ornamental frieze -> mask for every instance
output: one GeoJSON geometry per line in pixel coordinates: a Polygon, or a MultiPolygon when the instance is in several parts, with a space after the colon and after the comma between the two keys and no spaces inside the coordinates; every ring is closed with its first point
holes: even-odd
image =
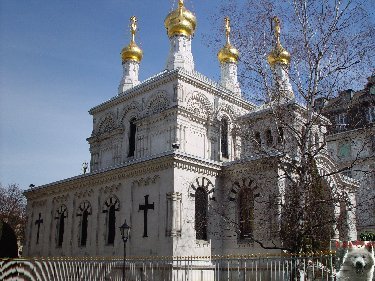
{"type": "Polygon", "coordinates": [[[137,180],[132,181],[134,186],[135,184],[139,186],[146,186],[151,184],[155,184],[157,179],[161,178],[160,177],[159,175],[154,175],[153,177],[141,178],[137,180]]]}
{"type": "Polygon", "coordinates": [[[75,193],[74,192],[74,196],[78,198],[82,198],[89,197],[94,193],[93,189],[89,189],[85,190],[79,191],[75,193]]]}
{"type": "Polygon", "coordinates": [[[70,194],[63,194],[65,195],[61,195],[53,197],[52,202],[55,203],[63,203],[67,201],[70,196],[68,195],[70,194]]]}
{"type": "Polygon", "coordinates": [[[45,199],[43,200],[34,201],[32,204],[33,207],[42,207],[46,205],[47,200],[45,199]]]}
{"type": "Polygon", "coordinates": [[[100,192],[104,193],[105,194],[109,194],[116,193],[118,191],[121,184],[122,183],[116,183],[118,184],[113,184],[108,186],[102,187],[100,188],[100,192]]]}

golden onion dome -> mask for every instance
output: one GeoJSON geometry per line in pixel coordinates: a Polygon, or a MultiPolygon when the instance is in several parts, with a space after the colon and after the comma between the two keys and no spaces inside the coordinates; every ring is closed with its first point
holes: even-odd
{"type": "Polygon", "coordinates": [[[268,63],[272,66],[273,66],[277,63],[289,66],[291,60],[291,56],[289,52],[282,47],[281,44],[276,46],[275,47],[269,54],[267,58],[268,63]]]}
{"type": "Polygon", "coordinates": [[[132,16],[130,19],[131,25],[130,23],[131,35],[131,41],[128,46],[124,47],[121,52],[122,62],[123,63],[127,61],[135,61],[139,63],[142,59],[143,55],[143,51],[139,48],[135,42],[135,35],[137,27],[136,23],[137,21],[136,17],[132,16]]]}
{"type": "Polygon", "coordinates": [[[169,13],[166,18],[164,22],[165,27],[167,31],[168,36],[171,37],[175,35],[179,35],[192,36],[195,30],[197,22],[195,15],[190,11],[184,7],[184,0],[179,0],[179,5],[177,9],[169,13]]]}
{"type": "Polygon", "coordinates": [[[275,47],[273,49],[269,54],[267,58],[267,60],[271,67],[272,67],[276,64],[280,64],[288,66],[290,65],[291,57],[290,53],[286,50],[283,47],[280,42],[280,34],[281,30],[280,21],[276,16],[272,19],[275,24],[274,31],[274,32],[276,43],[275,47]]]}
{"type": "Polygon", "coordinates": [[[220,63],[237,63],[239,58],[239,52],[235,47],[230,44],[230,22],[229,17],[226,17],[225,20],[226,41],[226,43],[224,47],[218,52],[218,59],[220,63]]]}

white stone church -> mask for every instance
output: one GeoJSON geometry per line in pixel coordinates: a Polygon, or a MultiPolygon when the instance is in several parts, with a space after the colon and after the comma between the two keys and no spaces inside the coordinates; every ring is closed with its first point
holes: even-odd
{"type": "MultiPolygon", "coordinates": [[[[231,254],[252,253],[264,251],[251,239],[276,240],[281,223],[275,202],[287,185],[277,160],[279,147],[286,147],[289,157],[299,157],[295,143],[285,141],[292,132],[283,129],[275,122],[270,104],[257,106],[243,99],[237,77],[237,67],[239,53],[230,42],[230,19],[226,19],[226,43],[218,54],[221,70],[221,78],[218,83],[195,71],[192,47],[192,39],[196,26],[196,18],[180,0],[178,8],[167,15],[165,25],[170,42],[170,50],[167,60],[165,70],[142,82],[137,79],[143,52],[135,42],[137,23],[135,17],[131,18],[131,43],[122,50],[123,75],[118,90],[118,95],[90,110],[93,120],[92,134],[87,140],[90,145],[91,160],[89,173],[26,190],[28,219],[24,249],[24,256],[123,256],[123,244],[119,229],[126,219],[131,228],[130,238],[127,244],[128,256],[205,256],[231,254]],[[259,154],[260,147],[270,153],[259,154]]],[[[291,59],[289,53],[281,46],[279,38],[280,28],[275,31],[276,43],[267,60],[284,95],[279,100],[295,113],[287,117],[297,130],[305,117],[304,108],[295,102],[287,71],[291,59]]],[[[328,172],[336,166],[326,154],[322,153],[315,158],[320,172],[328,172]]],[[[330,190],[339,186],[349,188],[356,184],[337,174],[331,176],[328,181],[330,190]]],[[[349,224],[349,240],[356,237],[355,224],[349,224]]],[[[316,127],[316,136],[323,142],[324,127],[316,127]]],[[[347,220],[354,221],[353,214],[349,212],[347,220]]],[[[340,238],[338,229],[333,238],[340,238]]]]}

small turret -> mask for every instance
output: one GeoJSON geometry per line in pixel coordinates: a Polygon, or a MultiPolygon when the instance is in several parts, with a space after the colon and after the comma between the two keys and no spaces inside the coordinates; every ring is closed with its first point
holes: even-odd
{"type": "Polygon", "coordinates": [[[138,46],[135,42],[135,36],[137,29],[137,20],[135,16],[130,17],[130,23],[131,39],[130,43],[122,49],[121,54],[123,69],[123,77],[120,82],[120,85],[118,90],[119,94],[120,94],[133,87],[140,83],[138,79],[139,71],[139,65],[141,61],[143,56],[143,52],[138,46]]]}
{"type": "Polygon", "coordinates": [[[234,93],[239,96],[241,95],[241,90],[238,82],[237,71],[237,65],[239,58],[239,51],[235,47],[231,45],[230,40],[230,31],[231,33],[230,25],[230,21],[229,17],[225,17],[225,23],[226,43],[223,48],[219,51],[217,56],[221,66],[221,78],[220,83],[221,85],[234,93]]]}

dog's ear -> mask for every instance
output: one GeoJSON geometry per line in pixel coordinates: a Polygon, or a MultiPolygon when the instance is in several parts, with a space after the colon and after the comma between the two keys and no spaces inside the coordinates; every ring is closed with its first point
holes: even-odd
{"type": "Polygon", "coordinates": [[[348,246],[348,250],[350,253],[353,249],[353,245],[351,241],[349,241],[348,246]]]}
{"type": "Polygon", "coordinates": [[[373,242],[372,241],[368,241],[366,242],[365,243],[365,247],[371,254],[373,251],[373,242]]]}

